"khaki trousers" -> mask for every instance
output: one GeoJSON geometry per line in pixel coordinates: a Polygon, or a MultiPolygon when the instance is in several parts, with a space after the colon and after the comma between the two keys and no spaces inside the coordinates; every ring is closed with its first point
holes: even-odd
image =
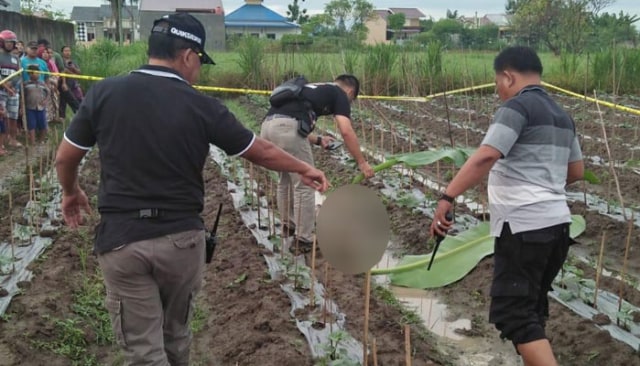
{"type": "Polygon", "coordinates": [[[125,365],[134,366],[189,366],[189,350],[192,337],[189,325],[193,313],[195,296],[201,287],[204,267],[204,250],[205,234],[203,230],[192,230],[132,243],[98,256],[98,261],[103,273],[107,291],[106,307],[110,313],[114,335],[125,356],[125,365]]]}
{"type": "MultiPolygon", "coordinates": [[[[302,183],[298,174],[294,173],[280,172],[277,193],[277,203],[282,223],[296,229],[296,235],[301,239],[312,242],[315,224],[315,191],[310,187],[302,183]]],[[[307,139],[297,133],[298,121],[288,117],[281,118],[274,118],[263,122],[261,129],[261,137],[273,143],[297,158],[314,166],[311,146],[307,139]]]]}

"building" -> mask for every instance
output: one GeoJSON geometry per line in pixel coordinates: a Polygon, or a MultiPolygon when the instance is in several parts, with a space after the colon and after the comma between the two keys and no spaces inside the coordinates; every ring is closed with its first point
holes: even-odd
{"type": "Polygon", "coordinates": [[[486,14],[482,17],[478,17],[476,13],[476,15],[472,17],[461,17],[460,20],[463,24],[465,28],[476,29],[483,26],[494,25],[498,27],[498,38],[501,39],[509,38],[512,35],[510,21],[512,16],[505,14],[486,14]]]}
{"type": "Polygon", "coordinates": [[[207,37],[206,42],[206,46],[207,50],[224,50],[225,46],[225,36],[224,9],[221,0],[140,0],[140,19],[139,26],[141,39],[148,39],[154,20],[158,19],[164,15],[175,12],[188,12],[201,21],[205,29],[207,37]]]}
{"type": "Polygon", "coordinates": [[[394,30],[389,29],[387,22],[388,16],[394,14],[401,13],[405,15],[405,23],[403,28],[395,35],[395,39],[405,39],[421,32],[420,20],[426,17],[418,8],[390,8],[386,9],[375,10],[373,15],[365,24],[368,29],[366,44],[389,43],[394,37],[394,30]]]}
{"type": "MultiPolygon", "coordinates": [[[[76,40],[79,42],[92,42],[104,39],[108,39],[115,40],[117,32],[116,22],[110,5],[103,5],[96,7],[74,6],[71,13],[71,19],[76,25],[76,40]]],[[[138,27],[138,9],[131,6],[124,6],[121,12],[122,25],[124,40],[129,42],[139,40],[138,27]]]]}
{"type": "Polygon", "coordinates": [[[19,13],[21,12],[21,5],[20,0],[0,0],[0,10],[19,13]]]}
{"type": "Polygon", "coordinates": [[[281,39],[284,34],[301,34],[301,29],[299,25],[291,22],[285,17],[262,5],[262,0],[245,0],[245,4],[229,14],[225,17],[226,37],[237,36],[243,36],[247,35],[261,38],[274,39],[274,40],[281,39]]]}

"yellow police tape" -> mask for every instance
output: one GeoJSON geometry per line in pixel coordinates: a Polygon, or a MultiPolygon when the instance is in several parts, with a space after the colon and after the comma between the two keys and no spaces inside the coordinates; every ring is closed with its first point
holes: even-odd
{"type": "Polygon", "coordinates": [[[638,115],[640,115],[640,110],[636,109],[605,101],[594,98],[589,97],[576,93],[570,91],[553,85],[545,82],[542,82],[543,85],[574,97],[596,103],[605,106],[623,111],[638,115]]]}
{"type": "Polygon", "coordinates": [[[0,85],[2,85],[6,82],[17,76],[20,76],[23,70],[24,69],[20,69],[9,75],[5,78],[1,80],[0,81],[0,85]]]}
{"type": "MultiPolygon", "coordinates": [[[[358,97],[361,99],[419,102],[425,102],[437,97],[453,94],[457,94],[487,88],[494,87],[495,83],[489,83],[480,85],[441,92],[422,97],[384,96],[372,96],[364,95],[358,97]]],[[[605,106],[638,115],[640,115],[640,110],[593,98],[569,91],[542,81],[542,85],[574,97],[596,103],[605,106]]],[[[251,89],[229,88],[221,87],[201,86],[195,85],[194,88],[204,91],[232,93],[269,95],[271,91],[251,89]]],[[[75,79],[97,81],[104,79],[103,77],[61,73],[56,73],[40,71],[36,71],[37,73],[60,76],[75,79]]],[[[0,86],[9,79],[23,71],[21,69],[0,82],[0,86]]]]}

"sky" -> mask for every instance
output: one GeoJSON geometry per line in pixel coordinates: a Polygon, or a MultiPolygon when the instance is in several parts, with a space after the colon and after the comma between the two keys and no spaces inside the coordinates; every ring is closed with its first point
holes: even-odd
{"type": "MultiPolygon", "coordinates": [[[[457,10],[459,15],[468,16],[474,16],[477,11],[478,16],[483,16],[484,14],[503,13],[506,0],[458,0],[454,2],[456,6],[447,6],[447,1],[437,0],[405,0],[400,2],[391,0],[370,0],[378,10],[391,7],[400,7],[417,8],[421,10],[427,17],[431,17],[437,20],[445,17],[447,9],[453,10],[457,10]]],[[[98,6],[109,2],[101,0],[51,0],[54,9],[70,13],[73,6],[98,6]]],[[[621,10],[632,15],[640,15],[640,0],[616,0],[612,6],[603,11],[617,13],[621,10]]],[[[287,6],[293,1],[289,0],[266,0],[262,3],[269,8],[285,16],[287,6]]],[[[300,7],[305,8],[312,14],[321,13],[327,0],[306,0],[300,7]]],[[[241,6],[245,2],[242,0],[222,0],[227,14],[241,6]]]]}

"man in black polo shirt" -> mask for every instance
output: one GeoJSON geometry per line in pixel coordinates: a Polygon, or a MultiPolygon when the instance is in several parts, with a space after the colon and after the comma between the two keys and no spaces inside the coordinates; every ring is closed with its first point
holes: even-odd
{"type": "MultiPolygon", "coordinates": [[[[271,107],[262,125],[261,136],[277,145],[298,158],[313,165],[313,156],[310,143],[326,147],[333,139],[312,133],[306,134],[299,132],[299,123],[306,124],[306,131],[311,130],[317,116],[332,115],[343,138],[347,148],[365,177],[370,179],[375,173],[361,152],[357,137],[351,123],[351,102],[358,97],[360,83],[356,77],[344,74],[337,77],[333,83],[308,84],[302,89],[299,100],[293,100],[278,107],[271,107]]],[[[300,183],[300,177],[295,173],[282,172],[280,176],[277,192],[277,203],[284,229],[295,233],[302,250],[308,250],[312,243],[315,220],[315,195],[313,190],[300,183]]]]}
{"type": "Polygon", "coordinates": [[[82,211],[89,211],[88,198],[78,184],[78,166],[87,151],[97,143],[100,149],[101,175],[98,200],[101,221],[96,230],[95,250],[107,287],[106,306],[110,313],[116,340],[121,347],[128,365],[188,366],[191,337],[189,325],[195,297],[201,286],[205,258],[205,230],[200,214],[203,207],[203,186],[202,171],[212,143],[230,155],[240,156],[269,169],[298,173],[305,183],[322,192],[329,186],[322,172],[299,160],[244,128],[218,100],[199,93],[190,85],[197,80],[202,64],[214,64],[204,51],[205,32],[201,23],[189,14],[179,13],[165,16],[155,22],[149,39],[148,64],[126,76],[107,78],[90,89],[66,132],[57,154],[56,168],[63,191],[62,210],[66,223],[73,229],[82,223],[82,211]]]}

